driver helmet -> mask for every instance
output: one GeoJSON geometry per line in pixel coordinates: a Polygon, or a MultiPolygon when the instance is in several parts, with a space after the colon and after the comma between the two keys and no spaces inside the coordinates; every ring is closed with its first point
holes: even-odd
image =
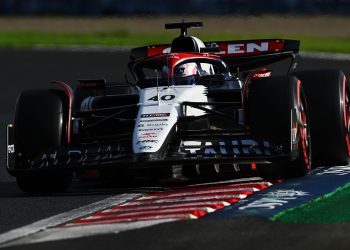
{"type": "Polygon", "coordinates": [[[175,77],[179,77],[194,76],[199,74],[199,71],[196,63],[192,62],[190,63],[186,63],[179,66],[174,70],[174,75],[175,77]]]}

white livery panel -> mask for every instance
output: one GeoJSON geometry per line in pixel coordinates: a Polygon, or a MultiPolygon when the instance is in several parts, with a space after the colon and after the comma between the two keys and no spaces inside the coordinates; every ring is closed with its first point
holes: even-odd
{"type": "MultiPolygon", "coordinates": [[[[150,153],[157,152],[162,146],[166,140],[168,135],[176,123],[179,117],[184,116],[183,112],[180,107],[182,102],[186,101],[197,102],[207,102],[206,87],[199,85],[193,85],[189,86],[186,85],[182,86],[159,87],[157,92],[157,87],[143,89],[140,94],[139,109],[133,135],[133,153],[150,153]]],[[[199,116],[204,114],[205,112],[201,110],[189,107],[188,106],[186,113],[187,116],[199,116]]]]}

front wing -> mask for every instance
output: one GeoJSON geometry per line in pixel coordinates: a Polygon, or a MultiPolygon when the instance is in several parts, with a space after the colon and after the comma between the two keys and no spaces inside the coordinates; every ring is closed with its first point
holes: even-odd
{"type": "Polygon", "coordinates": [[[292,159],[292,153],[286,154],[277,149],[267,142],[258,143],[250,140],[256,144],[248,145],[243,139],[241,144],[231,140],[210,142],[201,142],[201,145],[194,146],[184,143],[178,152],[161,157],[157,154],[132,154],[130,148],[117,144],[112,144],[81,146],[74,146],[50,148],[38,155],[34,160],[30,161],[21,158],[16,152],[12,138],[8,135],[7,146],[7,168],[10,173],[14,175],[24,172],[37,171],[74,171],[91,169],[114,168],[124,167],[133,168],[156,168],[167,167],[175,165],[180,165],[184,166],[188,165],[205,164],[249,164],[253,163],[260,164],[268,164],[279,161],[292,159]]]}

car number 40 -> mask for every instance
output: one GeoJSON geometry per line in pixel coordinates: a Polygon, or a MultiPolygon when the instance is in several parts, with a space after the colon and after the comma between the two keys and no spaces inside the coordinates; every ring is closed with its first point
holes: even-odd
{"type": "MultiPolygon", "coordinates": [[[[175,97],[175,95],[164,95],[160,97],[160,100],[165,101],[169,101],[174,99],[175,97]]],[[[150,101],[158,101],[158,96],[154,96],[148,99],[150,101]]]]}

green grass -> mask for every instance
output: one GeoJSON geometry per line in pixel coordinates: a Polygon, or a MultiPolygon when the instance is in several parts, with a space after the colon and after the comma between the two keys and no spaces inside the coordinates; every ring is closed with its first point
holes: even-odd
{"type": "Polygon", "coordinates": [[[306,223],[304,224],[313,223],[350,223],[350,183],[333,192],[302,205],[300,207],[289,209],[278,214],[271,218],[273,221],[277,221],[285,223],[306,223]]]}
{"type": "MultiPolygon", "coordinates": [[[[135,46],[159,43],[169,43],[177,33],[175,32],[157,33],[145,32],[133,33],[127,30],[117,30],[105,32],[60,32],[62,33],[54,32],[18,31],[0,31],[0,47],[30,47],[39,45],[48,46],[60,46],[83,45],[87,46],[91,45],[108,46],[135,46]]],[[[205,41],[233,40],[261,38],[284,38],[297,39],[301,40],[301,50],[306,51],[337,52],[346,53],[350,53],[350,38],[315,37],[309,36],[266,34],[258,35],[254,34],[208,33],[201,32],[196,35],[205,41]]]]}

